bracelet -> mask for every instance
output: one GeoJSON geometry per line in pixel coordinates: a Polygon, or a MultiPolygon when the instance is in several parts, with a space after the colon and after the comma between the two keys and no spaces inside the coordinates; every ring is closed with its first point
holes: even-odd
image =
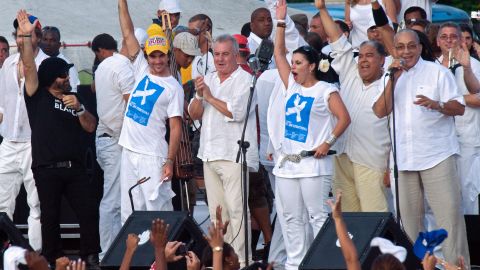
{"type": "Polygon", "coordinates": [[[223,251],[223,247],[218,246],[211,249],[215,252],[222,252],[223,251]]]}
{"type": "Polygon", "coordinates": [[[28,35],[18,35],[18,37],[23,37],[21,38],[30,37],[31,39],[32,35],[30,34],[26,34],[28,35]]]}
{"type": "Polygon", "coordinates": [[[277,27],[286,28],[286,23],[284,22],[278,22],[277,25],[277,27]]]}
{"type": "Polygon", "coordinates": [[[168,158],[163,162],[162,167],[168,164],[173,164],[173,160],[170,158],[168,158]]]}
{"type": "Polygon", "coordinates": [[[277,23],[285,23],[287,22],[283,19],[277,19],[277,23]]]}
{"type": "Polygon", "coordinates": [[[84,105],[82,104],[81,103],[79,110],[76,111],[77,116],[80,116],[84,114],[86,110],[85,109],[84,105]]]}
{"type": "Polygon", "coordinates": [[[445,103],[440,101],[438,102],[439,108],[438,112],[439,111],[440,112],[444,110],[444,105],[445,103]]]}
{"type": "Polygon", "coordinates": [[[329,137],[325,142],[326,143],[330,145],[331,146],[333,146],[335,143],[337,139],[337,137],[332,133],[329,137]]]}
{"type": "Polygon", "coordinates": [[[195,93],[195,97],[196,99],[201,101],[202,100],[204,99],[203,96],[199,96],[198,93],[195,93]]]}

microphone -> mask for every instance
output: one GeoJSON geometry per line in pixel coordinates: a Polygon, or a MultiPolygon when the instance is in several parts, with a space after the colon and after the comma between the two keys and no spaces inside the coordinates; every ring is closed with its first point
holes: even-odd
{"type": "Polygon", "coordinates": [[[150,180],[150,177],[144,177],[140,179],[139,179],[136,184],[132,186],[129,188],[128,193],[130,201],[132,212],[136,211],[135,210],[134,207],[132,194],[132,190],[139,185],[140,185],[149,180],[150,180]]]}
{"type": "MultiPolygon", "coordinates": [[[[400,68],[394,67],[390,68],[388,70],[390,78],[393,78],[394,74],[398,71],[400,70],[400,68]]],[[[404,59],[400,59],[400,64],[402,67],[405,63],[404,59]]]]}
{"type": "Polygon", "coordinates": [[[251,54],[247,60],[248,65],[250,69],[251,69],[253,74],[256,75],[258,72],[260,68],[260,64],[259,60],[257,56],[252,54],[252,56],[251,54]]]}
{"type": "MultiPolygon", "coordinates": [[[[313,155],[317,152],[314,150],[308,151],[304,150],[300,152],[300,156],[304,157],[315,156],[313,155]]],[[[327,153],[327,155],[333,155],[337,153],[335,150],[329,150],[327,153]]]]}
{"type": "Polygon", "coordinates": [[[272,56],[273,56],[274,49],[274,45],[272,41],[268,39],[263,39],[260,45],[256,51],[255,55],[258,59],[260,66],[259,71],[262,72],[268,69],[268,65],[270,64],[272,56]]]}

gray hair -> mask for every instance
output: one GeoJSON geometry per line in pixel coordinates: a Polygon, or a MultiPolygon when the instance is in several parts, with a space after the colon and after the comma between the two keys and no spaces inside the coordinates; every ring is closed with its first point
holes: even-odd
{"type": "Polygon", "coordinates": [[[233,51],[234,54],[237,55],[239,54],[239,47],[238,43],[234,37],[228,34],[224,34],[219,36],[215,39],[214,43],[221,43],[230,42],[232,43],[233,51]]]}
{"type": "Polygon", "coordinates": [[[414,38],[417,44],[420,44],[420,40],[418,35],[414,30],[408,29],[402,29],[395,34],[394,39],[394,43],[398,42],[397,41],[397,37],[402,34],[405,33],[410,33],[414,38]]]}
{"type": "Polygon", "coordinates": [[[455,28],[456,31],[459,38],[463,37],[462,36],[462,32],[460,26],[456,23],[449,21],[451,22],[446,22],[440,25],[437,35],[437,39],[438,38],[440,37],[440,33],[442,30],[443,29],[448,27],[449,28],[455,28]]]}
{"type": "Polygon", "coordinates": [[[385,48],[382,44],[377,41],[371,40],[366,40],[361,43],[359,48],[361,48],[365,46],[372,46],[377,52],[378,53],[382,56],[387,56],[387,54],[385,48]]]}

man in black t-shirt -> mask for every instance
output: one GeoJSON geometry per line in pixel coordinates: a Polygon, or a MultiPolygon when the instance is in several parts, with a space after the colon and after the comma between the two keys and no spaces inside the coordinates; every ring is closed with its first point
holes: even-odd
{"type": "Polygon", "coordinates": [[[85,132],[94,133],[96,126],[96,120],[79,101],[75,94],[71,93],[68,72],[72,65],[57,57],[47,58],[40,66],[37,74],[33,54],[31,36],[34,26],[29,22],[25,11],[20,11],[17,16],[19,23],[18,34],[20,55],[24,64],[25,82],[25,101],[32,133],[32,169],[40,200],[42,231],[42,252],[50,264],[54,264],[56,259],[62,256],[61,251],[59,218],[62,195],[69,201],[80,223],[81,244],[80,255],[87,263],[88,269],[100,269],[98,265],[99,240],[98,221],[98,201],[95,193],[91,189],[83,162],[85,150],[82,146],[81,140],[85,132]]]}

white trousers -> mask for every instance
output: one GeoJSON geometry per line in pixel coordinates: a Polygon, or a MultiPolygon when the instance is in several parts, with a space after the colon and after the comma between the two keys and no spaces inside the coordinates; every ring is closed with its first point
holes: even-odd
{"type": "Polygon", "coordinates": [[[32,161],[31,146],[31,142],[12,142],[4,140],[0,146],[0,212],[5,212],[12,219],[15,208],[16,198],[23,183],[27,193],[27,203],[30,209],[29,216],[27,220],[29,230],[28,233],[29,243],[34,250],[41,250],[42,244],[40,216],[40,205],[37,190],[31,169],[32,161]]]}
{"type": "Polygon", "coordinates": [[[459,177],[461,182],[462,198],[462,203],[464,214],[469,215],[479,215],[479,202],[478,195],[480,184],[480,180],[473,174],[479,175],[478,172],[480,170],[480,166],[478,166],[480,158],[480,147],[468,147],[461,144],[461,149],[459,157],[457,157],[457,166],[459,177]],[[472,166],[477,166],[477,168],[472,168],[472,166]]]}
{"type": "Polygon", "coordinates": [[[96,138],[96,150],[97,160],[104,173],[103,196],[99,208],[99,223],[100,243],[102,251],[100,254],[100,258],[102,258],[121,229],[120,197],[118,196],[120,193],[120,168],[122,152],[122,147],[118,144],[118,140],[114,138],[104,137],[96,138]]]}
{"type": "MultiPolygon", "coordinates": [[[[223,221],[230,221],[229,227],[225,236],[225,241],[230,244],[238,255],[240,264],[243,267],[246,261],[245,254],[245,244],[244,229],[245,223],[243,217],[243,196],[241,172],[241,164],[231,161],[220,160],[216,161],[208,161],[203,163],[205,184],[210,215],[212,222],[216,221],[216,208],[218,205],[222,206],[222,213],[223,221]]],[[[250,219],[247,220],[249,236],[249,247],[251,242],[250,229],[250,219]]],[[[249,262],[252,262],[251,257],[251,250],[249,249],[249,262]]],[[[250,217],[249,211],[247,206],[247,216],[250,217]]],[[[248,185],[245,189],[248,191],[248,185]]]]}
{"type": "Polygon", "coordinates": [[[329,209],[327,203],[329,192],[331,188],[332,176],[320,176],[308,178],[288,178],[276,177],[276,187],[278,195],[275,202],[277,209],[282,208],[285,221],[285,226],[281,224],[284,237],[284,241],[287,253],[287,261],[285,267],[288,270],[298,269],[301,262],[309,248],[315,236],[317,235],[327,218],[329,209]],[[309,223],[313,235],[306,234],[305,227],[309,223]],[[305,212],[308,214],[306,217],[305,212]]]}
{"type": "Polygon", "coordinates": [[[123,225],[132,212],[130,201],[128,193],[129,188],[136,184],[138,180],[144,177],[150,177],[150,179],[132,190],[132,196],[134,207],[136,211],[142,210],[153,211],[173,211],[173,207],[171,199],[174,194],[171,188],[171,182],[163,182],[160,187],[159,185],[163,178],[163,163],[166,159],[158,157],[146,155],[134,152],[124,148],[123,147],[121,161],[120,185],[121,193],[121,221],[123,225]],[[158,196],[154,195],[158,192],[158,196]]]}

